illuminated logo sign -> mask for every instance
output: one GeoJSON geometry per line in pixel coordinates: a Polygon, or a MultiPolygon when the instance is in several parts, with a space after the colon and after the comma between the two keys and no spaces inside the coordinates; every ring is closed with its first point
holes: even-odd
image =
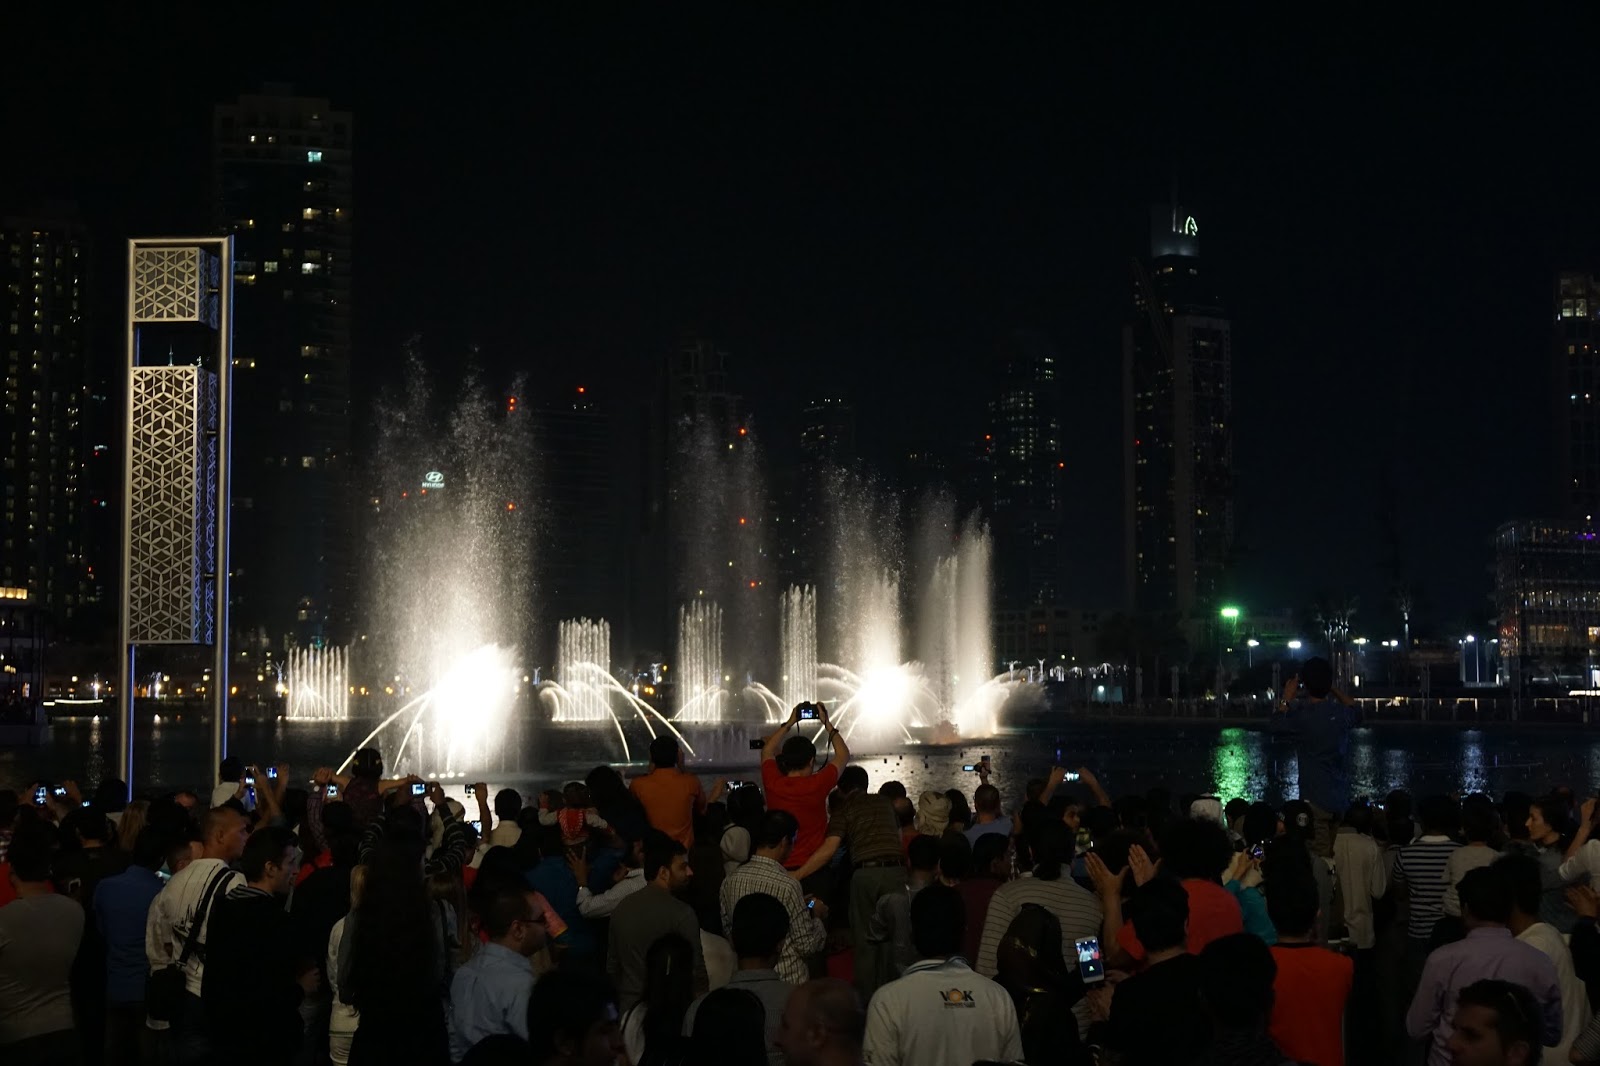
{"type": "Polygon", "coordinates": [[[445,484],[444,473],[435,470],[427,472],[424,476],[422,483],[422,487],[426,489],[442,489],[445,484]]]}
{"type": "Polygon", "coordinates": [[[1198,228],[1195,219],[1191,215],[1186,217],[1180,232],[1186,236],[1198,236],[1198,228]]]}

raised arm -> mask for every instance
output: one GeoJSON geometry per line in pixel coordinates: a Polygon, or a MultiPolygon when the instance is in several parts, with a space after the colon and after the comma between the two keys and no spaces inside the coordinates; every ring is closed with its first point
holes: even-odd
{"type": "Polygon", "coordinates": [[[847,767],[849,760],[849,749],[841,733],[832,725],[831,720],[825,705],[819,702],[817,706],[821,721],[827,729],[832,747],[832,756],[830,762],[840,774],[847,767]]]}
{"type": "Polygon", "coordinates": [[[1095,774],[1088,767],[1079,767],[1077,771],[1081,782],[1089,789],[1097,805],[1110,808],[1113,804],[1111,798],[1104,789],[1095,774]]]}
{"type": "Polygon", "coordinates": [[[791,710],[789,718],[779,725],[764,741],[761,753],[761,761],[775,760],[784,734],[798,722],[798,705],[791,710]]]}
{"type": "Polygon", "coordinates": [[[482,835],[485,840],[492,826],[492,820],[487,791],[487,784],[482,781],[473,785],[473,793],[477,804],[480,824],[482,828],[482,835]]]}

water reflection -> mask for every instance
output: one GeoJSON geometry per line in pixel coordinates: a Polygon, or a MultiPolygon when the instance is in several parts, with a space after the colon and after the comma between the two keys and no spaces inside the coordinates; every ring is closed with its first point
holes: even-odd
{"type": "Polygon", "coordinates": [[[1461,735],[1461,784],[1459,790],[1462,794],[1486,791],[1487,787],[1487,779],[1484,772],[1484,756],[1481,730],[1466,730],[1461,735]]]}

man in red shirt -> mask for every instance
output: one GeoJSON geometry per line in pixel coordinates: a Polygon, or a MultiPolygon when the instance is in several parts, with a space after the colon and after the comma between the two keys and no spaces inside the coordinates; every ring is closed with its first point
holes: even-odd
{"type": "Polygon", "coordinates": [[[825,705],[801,703],[794,707],[789,718],[766,738],[762,750],[761,775],[767,810],[786,810],[795,817],[800,828],[785,867],[792,872],[799,871],[822,843],[828,822],[827,799],[849,759],[848,748],[838,730],[832,727],[825,705]],[[784,735],[800,721],[801,710],[813,707],[831,742],[832,757],[819,773],[815,768],[816,752],[814,744],[803,736],[793,736],[779,746],[784,735]]]}
{"type": "Polygon", "coordinates": [[[1277,966],[1269,1031],[1274,1043],[1290,1060],[1321,1066],[1344,1066],[1343,1019],[1353,982],[1354,962],[1350,957],[1319,946],[1313,942],[1319,907],[1317,889],[1308,862],[1323,861],[1297,849],[1297,853],[1269,857],[1266,873],[1271,878],[1266,907],[1277,932],[1277,943],[1270,949],[1277,966]]]}
{"type": "Polygon", "coordinates": [[[650,825],[688,848],[694,845],[693,827],[695,815],[704,812],[708,801],[698,778],[682,769],[682,754],[680,746],[672,736],[662,735],[651,741],[650,752],[653,768],[649,774],[633,780],[630,789],[643,806],[650,825]]]}

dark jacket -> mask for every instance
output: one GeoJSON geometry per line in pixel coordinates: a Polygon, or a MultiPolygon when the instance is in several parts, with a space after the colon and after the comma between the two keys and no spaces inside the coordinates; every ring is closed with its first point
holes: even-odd
{"type": "Polygon", "coordinates": [[[303,968],[290,920],[278,898],[242,885],[216,904],[207,929],[202,991],[207,1027],[217,1045],[238,1049],[253,1061],[285,1061],[300,1048],[304,1026],[298,1009],[304,994],[296,978],[303,968]]]}

